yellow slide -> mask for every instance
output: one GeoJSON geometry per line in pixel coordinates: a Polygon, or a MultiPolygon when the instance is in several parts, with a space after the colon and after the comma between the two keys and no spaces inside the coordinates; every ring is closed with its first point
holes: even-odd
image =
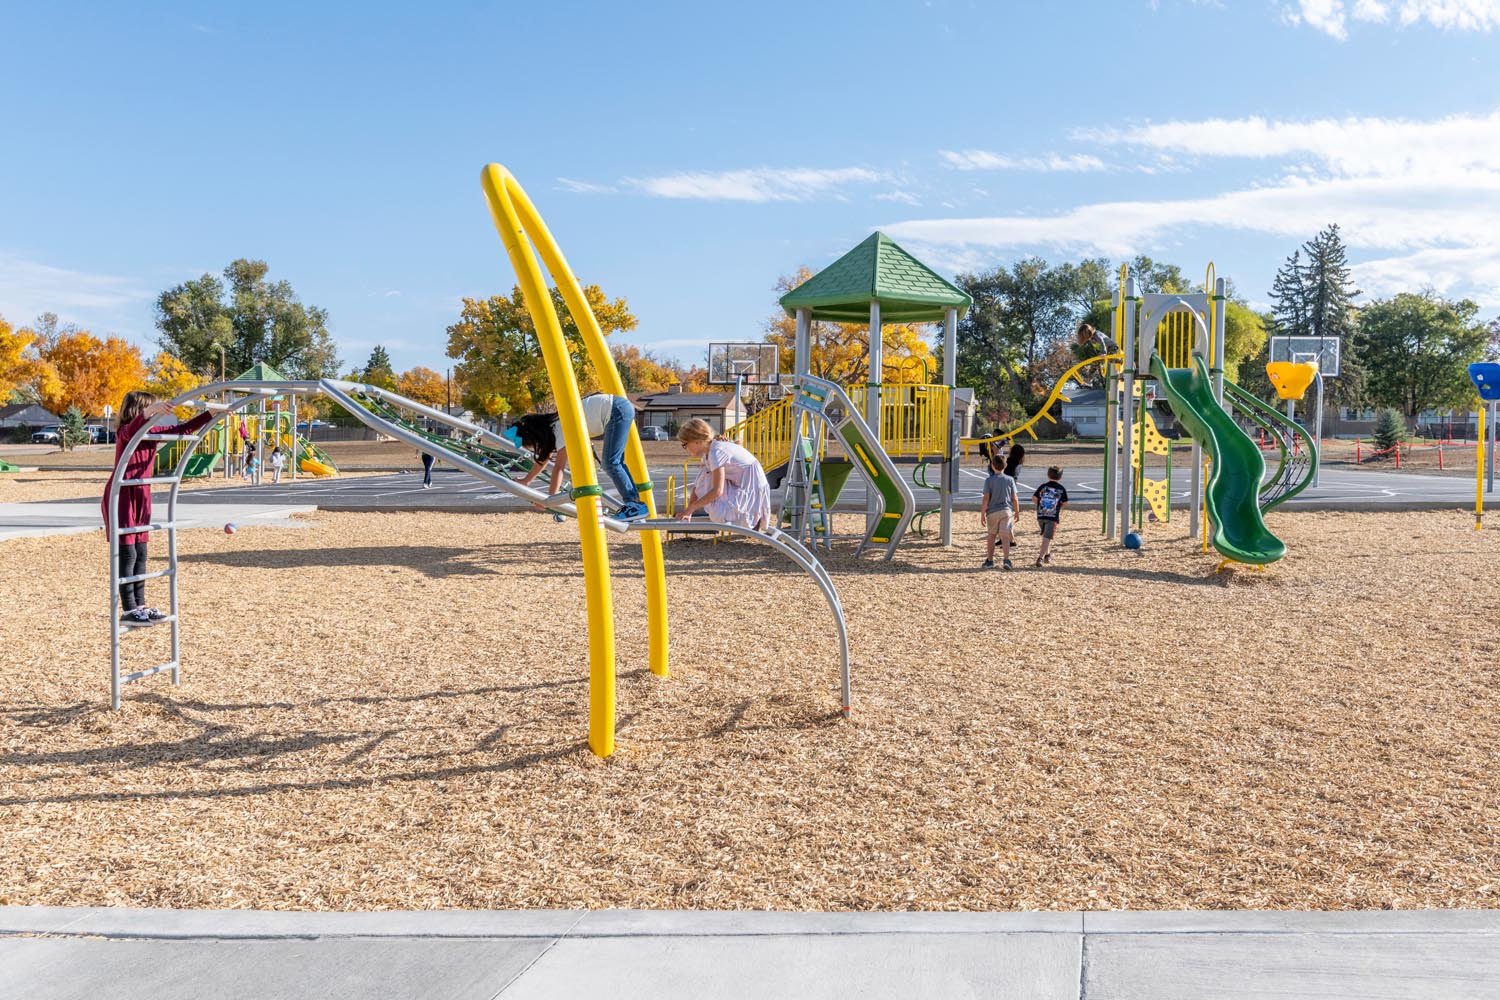
{"type": "Polygon", "coordinates": [[[296,451],[299,471],[318,476],[338,476],[338,471],[317,449],[306,442],[295,442],[292,433],[282,433],[281,444],[289,452],[296,451]]]}

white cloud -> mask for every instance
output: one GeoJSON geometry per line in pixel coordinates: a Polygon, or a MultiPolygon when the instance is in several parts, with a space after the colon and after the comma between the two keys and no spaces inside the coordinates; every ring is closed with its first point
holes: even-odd
{"type": "Polygon", "coordinates": [[[717,172],[684,172],[649,178],[628,178],[625,183],[652,196],[668,198],[757,202],[786,201],[805,201],[822,194],[836,194],[849,185],[874,183],[890,179],[884,173],[860,167],[828,169],[802,168],[756,168],[717,172]]]}
{"type": "Polygon", "coordinates": [[[1393,17],[1404,28],[1421,22],[1442,30],[1488,32],[1500,25],[1500,0],[1353,0],[1352,8],[1340,0],[1296,0],[1295,5],[1282,8],[1282,18],[1286,23],[1311,27],[1341,41],[1348,38],[1348,19],[1371,23],[1388,23],[1393,17]]]}
{"type": "Polygon", "coordinates": [[[1147,148],[1160,153],[1176,153],[1208,157],[1283,158],[1301,156],[1313,159],[1332,172],[1346,176],[1443,176],[1456,169],[1491,169],[1500,162],[1500,111],[1486,115],[1454,115],[1426,122],[1395,118],[1354,117],[1297,122],[1272,120],[1259,117],[1154,123],[1126,129],[1085,130],[1074,134],[1080,141],[1147,148]]]}
{"type": "Polygon", "coordinates": [[[0,314],[15,324],[27,322],[44,311],[56,312],[65,319],[72,315],[102,310],[113,310],[149,299],[151,293],[135,285],[132,279],[121,276],[81,272],[39,263],[14,253],[0,251],[0,314]]]}
{"type": "Polygon", "coordinates": [[[1019,170],[1045,172],[1085,172],[1102,171],[1108,169],[1105,163],[1096,156],[1081,154],[1062,155],[1054,153],[1043,156],[1015,156],[982,150],[951,151],[942,149],[939,154],[947,166],[962,171],[985,170],[1019,170]]]}
{"type": "Polygon", "coordinates": [[[400,297],[403,293],[398,290],[389,290],[385,292],[383,297],[387,298],[400,297]]]}
{"type": "Polygon", "coordinates": [[[557,182],[561,190],[573,193],[595,194],[602,193],[612,193],[618,189],[610,185],[576,180],[565,177],[558,177],[557,182]]]}
{"type": "Polygon", "coordinates": [[[1160,200],[1124,200],[1087,204],[1057,214],[911,220],[883,227],[894,236],[970,269],[992,261],[997,251],[1017,251],[1041,246],[1119,256],[1162,248],[1193,229],[1255,232],[1299,242],[1327,223],[1338,223],[1349,246],[1380,255],[1357,266],[1359,276],[1373,296],[1430,285],[1447,294],[1470,295],[1485,304],[1500,302],[1500,113],[1485,115],[1457,115],[1429,121],[1359,118],[1293,122],[1262,119],[1175,121],[1126,129],[1076,133],[1075,139],[1163,155],[1274,160],[1276,173],[1258,183],[1202,197],[1160,200]]]}
{"type": "Polygon", "coordinates": [[[908,192],[899,190],[894,190],[889,192],[879,193],[874,196],[876,200],[902,203],[915,206],[920,204],[920,201],[913,195],[908,192]]]}

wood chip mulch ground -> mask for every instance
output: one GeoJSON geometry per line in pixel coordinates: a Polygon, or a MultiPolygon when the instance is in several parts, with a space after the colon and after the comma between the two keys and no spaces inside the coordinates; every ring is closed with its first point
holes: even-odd
{"type": "MultiPolygon", "coordinates": [[[[184,684],[157,677],[128,687],[123,711],[107,711],[106,554],[99,534],[0,542],[6,608],[0,635],[0,903],[313,909],[631,907],[836,909],[1397,908],[1500,906],[1500,672],[1490,610],[1500,605],[1499,536],[1463,514],[1272,514],[1291,556],[1267,571],[1218,574],[1177,523],[1150,529],[1144,551],[1128,552],[1096,535],[1097,513],[1078,510],[1060,534],[1055,566],[1029,569],[1038,542],[1029,518],[1015,573],[982,570],[977,514],[963,514],[954,550],[917,540],[888,564],[854,561],[847,545],[829,561],[847,610],[855,667],[855,719],[837,717],[835,642],[818,592],[774,552],[749,544],[675,540],[668,548],[673,677],[647,674],[641,564],[632,538],[611,541],[619,638],[619,753],[602,761],[585,749],[584,597],[575,527],[538,514],[314,514],[310,529],[183,532],[184,684]]],[[[167,659],[168,628],[157,627],[127,643],[131,666],[167,659]]],[[[151,582],[149,601],[166,603],[164,583],[151,582]]]]}

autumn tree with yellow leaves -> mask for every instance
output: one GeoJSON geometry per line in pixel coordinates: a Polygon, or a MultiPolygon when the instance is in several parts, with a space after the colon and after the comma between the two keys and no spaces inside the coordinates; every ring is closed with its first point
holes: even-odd
{"type": "MultiPolygon", "coordinates": [[[[491,417],[539,409],[552,398],[552,391],[536,332],[518,285],[508,296],[495,296],[485,299],[463,299],[459,321],[448,327],[448,356],[457,361],[456,372],[464,386],[462,402],[467,408],[491,417]]],[[[599,383],[592,370],[578,327],[569,313],[557,287],[549,290],[582,393],[598,390],[599,383]]],[[[624,298],[609,300],[597,285],[587,285],[582,292],[605,336],[636,328],[637,322],[624,298]]]]}
{"type": "MultiPolygon", "coordinates": [[[[812,375],[846,386],[858,385],[872,381],[869,370],[869,324],[849,324],[813,321],[810,330],[811,352],[809,370],[812,375]]],[[[925,324],[884,324],[881,333],[884,367],[882,383],[927,383],[938,367],[927,340],[934,328],[925,324]]],[[[780,307],[766,322],[765,340],[778,346],[781,372],[790,373],[794,365],[796,323],[780,307]]],[[[815,272],[803,265],[794,276],[781,276],[775,285],[778,299],[813,277],[815,272]]]]}
{"type": "Polygon", "coordinates": [[[422,366],[416,366],[404,372],[397,378],[395,391],[405,397],[434,408],[443,408],[447,402],[447,385],[443,376],[432,369],[422,366]]]}
{"type": "Polygon", "coordinates": [[[145,382],[147,373],[139,348],[116,336],[98,337],[86,330],[69,330],[59,334],[51,344],[42,346],[41,357],[56,373],[56,380],[45,380],[39,392],[42,404],[54,414],[75,407],[89,415],[100,414],[106,405],[118,408],[126,392],[139,387],[145,382]]]}
{"type": "Polygon", "coordinates": [[[4,318],[0,316],[0,405],[14,399],[25,402],[41,402],[44,392],[56,393],[57,372],[39,357],[37,349],[38,337],[35,332],[27,329],[14,329],[4,318]]]}

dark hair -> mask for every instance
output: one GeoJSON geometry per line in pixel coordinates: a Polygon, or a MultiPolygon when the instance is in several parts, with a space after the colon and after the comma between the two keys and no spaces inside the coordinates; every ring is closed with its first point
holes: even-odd
{"type": "Polygon", "coordinates": [[[554,414],[544,414],[539,413],[524,415],[508,426],[516,431],[521,444],[533,453],[537,463],[545,463],[555,451],[555,435],[554,426],[558,417],[554,414]]]}
{"type": "Polygon", "coordinates": [[[139,418],[145,410],[158,401],[158,396],[143,390],[134,390],[126,393],[121,403],[119,413],[119,426],[123,426],[139,418]]]}
{"type": "Polygon", "coordinates": [[[1005,471],[1007,475],[1014,475],[1016,469],[1017,469],[1024,463],[1025,450],[1023,446],[1018,443],[1012,445],[1005,460],[1005,471]]]}
{"type": "Polygon", "coordinates": [[[1050,480],[1060,480],[1064,471],[1059,466],[1049,466],[1047,470],[1047,475],[1050,480]]]}

